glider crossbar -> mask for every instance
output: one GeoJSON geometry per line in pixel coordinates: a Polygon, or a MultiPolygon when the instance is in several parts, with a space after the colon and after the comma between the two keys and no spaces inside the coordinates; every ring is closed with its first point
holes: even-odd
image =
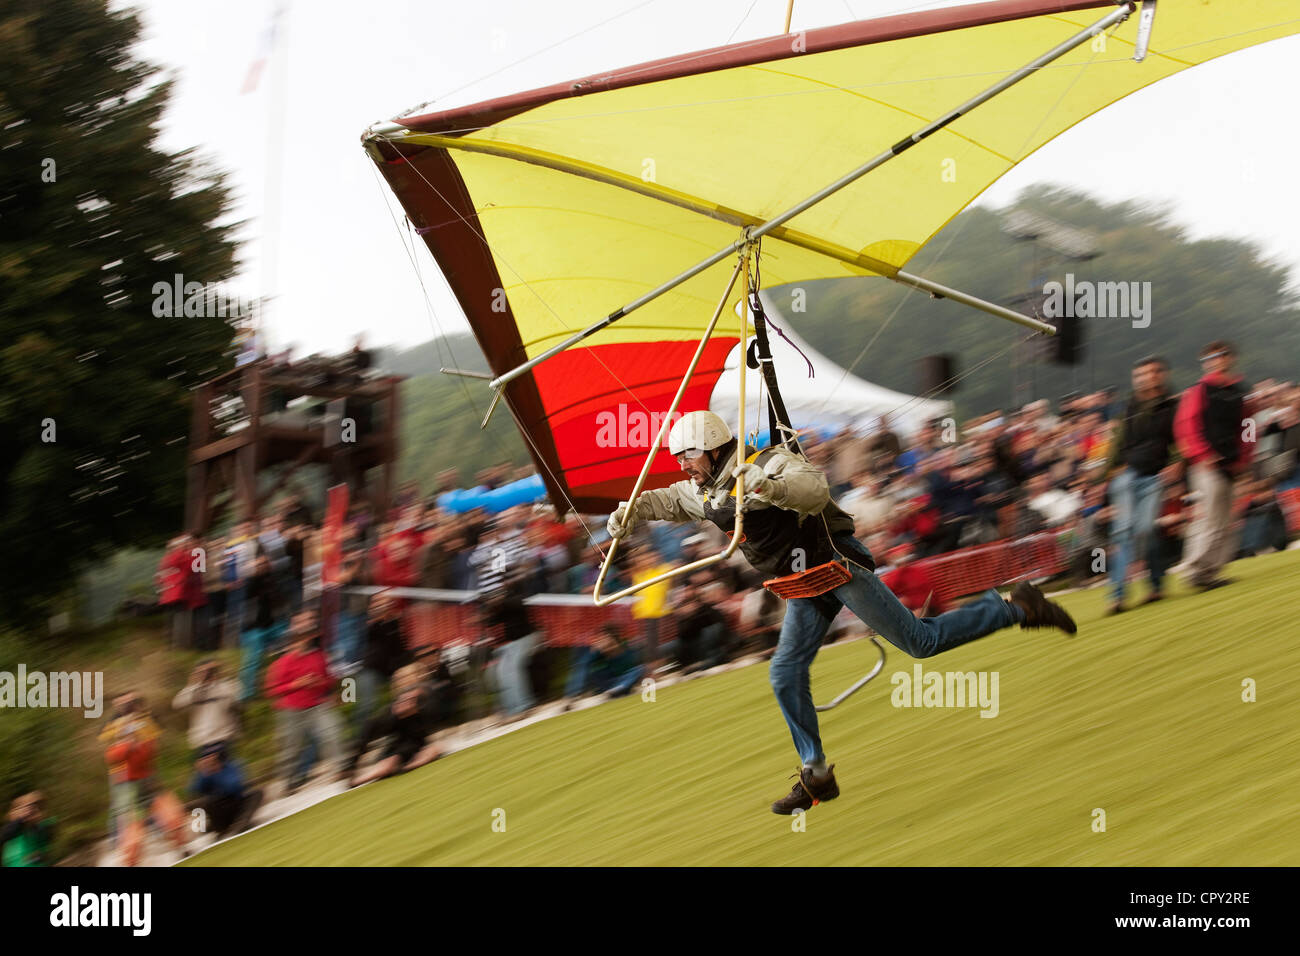
{"type": "MultiPolygon", "coordinates": [[[[749,243],[760,238],[954,122],[961,117],[1107,29],[1127,19],[1137,7],[1132,0],[1126,0],[1113,11],[939,118],[932,121],[878,155],[807,198],[760,225],[746,228],[739,239],[565,340],[492,380],[489,386],[498,391],[542,362],[586,339],[741,250],[749,243]]],[[[1013,321],[1049,334],[1055,334],[1056,328],[973,296],[949,294],[944,296],[1004,318],[1010,313],[1019,317],[1013,321]]],[[[909,284],[915,284],[919,277],[911,276],[909,284]]]]}
{"type": "MultiPolygon", "coordinates": [[[[746,443],[744,439],[746,350],[747,346],[749,259],[754,247],[747,243],[731,276],[665,416],[655,440],[651,446],[626,506],[621,530],[626,533],[635,521],[635,507],[649,473],[653,460],[671,428],[676,412],[708,342],[725,308],[738,277],[742,277],[742,308],[740,314],[739,413],[737,433],[736,468],[744,464],[746,443]]],[[[656,584],[722,561],[734,554],[743,536],[744,477],[742,472],[736,476],[735,491],[737,505],[731,541],[721,553],[691,562],[630,586],[610,595],[602,595],[601,590],[618,547],[622,535],[612,537],[593,591],[594,604],[602,607],[656,584]]]]}

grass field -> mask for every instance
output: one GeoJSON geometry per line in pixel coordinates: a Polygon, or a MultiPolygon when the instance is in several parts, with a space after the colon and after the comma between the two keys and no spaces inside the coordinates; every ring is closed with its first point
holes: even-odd
{"type": "MultiPolygon", "coordinates": [[[[1300,865],[1300,625],[1300,551],[1236,562],[1229,570],[1239,583],[1201,596],[1175,588],[1164,603],[1106,619],[1100,589],[1064,597],[1081,628],[1077,637],[1011,628],[922,663],[925,671],[998,671],[1000,713],[988,720],[975,708],[897,708],[891,705],[891,674],[912,671],[914,661],[891,647],[883,674],[848,703],[822,718],[822,735],[843,795],[808,812],[803,833],[767,806],[788,791],[798,761],[761,665],[661,689],[652,703],[635,696],[551,719],[458,753],[412,774],[356,790],[198,855],[194,865],[1300,865]],[[1255,680],[1257,701],[1243,702],[1243,680],[1255,680]],[[1105,811],[1105,832],[1093,832],[1096,808],[1105,811]]],[[[871,666],[875,648],[858,642],[824,648],[813,669],[815,698],[828,699],[871,666]]]]}

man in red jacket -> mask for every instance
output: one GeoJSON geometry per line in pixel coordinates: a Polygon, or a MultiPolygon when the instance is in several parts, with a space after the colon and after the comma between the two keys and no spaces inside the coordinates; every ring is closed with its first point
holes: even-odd
{"type": "Polygon", "coordinates": [[[288,779],[309,731],[321,748],[326,767],[338,769],[341,759],[341,730],[333,699],[336,682],[329,674],[325,655],[319,647],[317,616],[312,608],[304,608],[292,617],[289,635],[291,647],[268,668],[266,683],[267,693],[276,711],[277,761],[277,777],[287,781],[287,788],[291,793],[299,782],[288,779]]]}
{"type": "Polygon", "coordinates": [[[1227,342],[1216,341],[1203,348],[1200,358],[1205,375],[1183,394],[1175,417],[1174,430],[1181,456],[1188,464],[1188,480],[1191,491],[1197,495],[1195,515],[1188,532],[1184,562],[1188,583],[1205,591],[1231,582],[1219,574],[1236,549],[1231,533],[1233,478],[1249,467],[1252,443],[1245,441],[1246,391],[1234,369],[1236,352],[1227,342]]]}
{"type": "Polygon", "coordinates": [[[155,575],[155,583],[159,593],[159,604],[168,614],[173,648],[188,649],[191,644],[195,609],[206,604],[206,595],[203,584],[203,572],[196,569],[197,540],[190,533],[183,533],[172,541],[169,549],[163,558],[155,575]]]}

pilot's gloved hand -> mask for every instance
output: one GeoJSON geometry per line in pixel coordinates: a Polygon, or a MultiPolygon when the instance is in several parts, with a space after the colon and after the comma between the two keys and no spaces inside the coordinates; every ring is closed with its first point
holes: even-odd
{"type": "Polygon", "coordinates": [[[636,523],[636,515],[634,510],[624,527],[624,522],[628,515],[628,501],[622,501],[613,513],[611,513],[607,521],[607,530],[612,538],[618,539],[628,534],[636,523]]]}
{"type": "Polygon", "coordinates": [[[731,474],[733,480],[743,475],[744,491],[747,497],[751,497],[764,501],[771,502],[779,491],[778,481],[768,477],[760,466],[750,462],[734,468],[731,474]]]}

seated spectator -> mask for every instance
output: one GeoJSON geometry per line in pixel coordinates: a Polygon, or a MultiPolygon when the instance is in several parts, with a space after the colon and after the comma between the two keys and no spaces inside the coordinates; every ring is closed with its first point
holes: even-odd
{"type": "Polygon", "coordinates": [[[750,591],[744,596],[739,619],[741,640],[760,652],[764,658],[770,657],[778,643],[784,617],[784,600],[762,587],[750,591]]]}
{"type": "Polygon", "coordinates": [[[381,713],[367,720],[347,767],[350,786],[356,786],[420,767],[437,759],[442,752],[429,738],[433,731],[433,716],[429,709],[428,695],[420,684],[421,668],[417,665],[405,665],[394,675],[392,703],[381,713]],[[386,737],[386,744],[378,761],[363,773],[357,774],[356,769],[371,743],[386,737]]]}
{"type": "Polygon", "coordinates": [[[416,662],[423,670],[422,687],[428,695],[428,706],[433,719],[433,730],[455,725],[459,714],[461,691],[443,657],[441,649],[436,646],[426,646],[417,651],[416,662]]]}
{"type": "Polygon", "coordinates": [[[646,671],[639,662],[637,653],[623,639],[616,626],[607,623],[594,639],[590,647],[577,649],[576,660],[566,687],[565,697],[573,698],[591,692],[613,697],[626,695],[646,671]]]}
{"type": "Polygon", "coordinates": [[[500,706],[505,717],[510,718],[521,715],[536,705],[528,673],[528,663],[539,640],[539,634],[534,626],[522,596],[512,585],[517,579],[507,577],[506,584],[490,593],[482,605],[482,621],[488,628],[500,628],[493,660],[496,682],[500,692],[500,706]]]}
{"type": "Polygon", "coordinates": [[[919,617],[934,617],[944,612],[945,604],[924,564],[915,562],[915,551],[912,545],[905,543],[891,549],[885,556],[891,569],[881,575],[881,581],[897,596],[901,603],[919,617]]]}
{"type": "Polygon", "coordinates": [[[874,472],[888,469],[902,452],[902,444],[900,438],[892,429],[887,415],[882,415],[878,420],[877,430],[867,439],[867,449],[869,456],[869,465],[874,472]]]}
{"type": "Polygon", "coordinates": [[[370,600],[369,621],[365,633],[365,643],[361,669],[357,676],[357,701],[352,713],[352,722],[356,730],[381,707],[381,690],[389,685],[397,670],[412,660],[402,635],[399,603],[383,592],[373,594],[370,600]]]}
{"type": "Polygon", "coordinates": [[[719,609],[704,596],[709,582],[707,573],[698,572],[689,576],[685,583],[677,589],[671,602],[675,610],[676,638],[666,646],[667,655],[676,661],[683,672],[710,667],[722,662],[728,622],[719,609]]]}
{"type": "Polygon", "coordinates": [[[1243,493],[1238,502],[1243,525],[1237,557],[1246,557],[1268,552],[1285,550],[1287,545],[1287,532],[1286,519],[1271,483],[1267,481],[1246,479],[1243,484],[1243,493]]]}
{"type": "Polygon", "coordinates": [[[1028,486],[1029,497],[1027,502],[1029,509],[1035,511],[1050,528],[1069,523],[1075,519],[1081,509],[1082,501],[1081,496],[1076,492],[1068,492],[1052,486],[1050,477],[1045,472],[1034,475],[1029,481],[1028,486]]]}
{"type": "Polygon", "coordinates": [[[184,688],[176,694],[173,700],[173,708],[179,710],[192,709],[188,737],[190,748],[197,752],[213,744],[232,745],[239,731],[234,711],[238,704],[239,687],[235,681],[224,679],[220,663],[214,660],[203,660],[196,666],[184,688]]]}
{"type": "Polygon", "coordinates": [[[0,867],[27,867],[50,866],[49,856],[55,829],[55,822],[45,817],[43,808],[44,798],[39,790],[14,798],[7,818],[0,832],[0,867]]]}
{"type": "Polygon", "coordinates": [[[899,538],[904,538],[914,543],[922,557],[938,553],[942,534],[940,513],[933,504],[929,494],[920,494],[912,497],[901,505],[899,516],[890,529],[890,533],[899,538]]]}
{"type": "Polygon", "coordinates": [[[251,826],[253,817],[263,800],[263,791],[248,787],[244,773],[238,763],[228,758],[225,745],[211,742],[201,750],[195,762],[195,772],[190,788],[196,797],[186,805],[188,810],[202,809],[207,816],[207,832],[215,833],[218,838],[242,833],[251,826]]]}
{"type": "Polygon", "coordinates": [[[1261,462],[1257,469],[1259,477],[1276,480],[1278,489],[1283,491],[1300,487],[1300,387],[1287,390],[1280,386],[1277,390],[1279,397],[1275,416],[1264,429],[1261,435],[1259,455],[1261,462]]]}
{"type": "Polygon", "coordinates": [[[854,516],[856,528],[859,535],[870,536],[890,523],[895,509],[894,499],[886,490],[886,481],[883,473],[872,474],[864,471],[855,475],[852,488],[840,501],[841,507],[854,516]]]}
{"type": "Polygon", "coordinates": [[[896,466],[909,474],[915,472],[924,460],[934,452],[940,445],[940,429],[942,425],[942,419],[935,419],[924,423],[914,444],[896,457],[896,466]]]}

